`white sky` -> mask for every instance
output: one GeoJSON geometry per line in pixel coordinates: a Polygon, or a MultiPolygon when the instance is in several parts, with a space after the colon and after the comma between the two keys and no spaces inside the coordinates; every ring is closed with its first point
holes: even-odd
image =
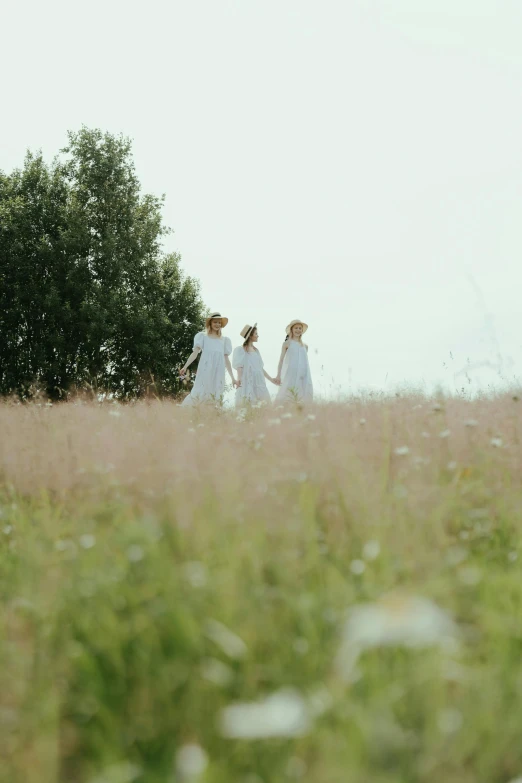
{"type": "Polygon", "coordinates": [[[498,372],[486,365],[499,365],[504,379],[522,378],[520,321],[522,281],[522,3],[518,0],[154,0],[143,2],[51,0],[3,1],[1,58],[3,118],[0,127],[0,168],[7,171],[22,164],[26,148],[41,149],[49,160],[66,142],[66,131],[84,124],[132,137],[138,175],[146,191],[167,195],[165,221],[176,230],[166,246],[181,252],[185,271],[201,280],[205,303],[229,316],[227,331],[236,346],[244,323],[259,321],[260,347],[268,372],[274,374],[286,323],[294,317],[306,320],[315,387],[323,393],[367,387],[391,388],[400,383],[468,385],[464,376],[454,376],[468,362],[487,366],[471,371],[472,386],[500,383],[498,372]]]}

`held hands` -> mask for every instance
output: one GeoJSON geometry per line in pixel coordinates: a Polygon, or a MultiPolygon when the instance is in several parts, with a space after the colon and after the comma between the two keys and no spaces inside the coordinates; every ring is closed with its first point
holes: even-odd
{"type": "Polygon", "coordinates": [[[275,385],[280,386],[281,384],[281,376],[278,374],[272,381],[275,385]]]}

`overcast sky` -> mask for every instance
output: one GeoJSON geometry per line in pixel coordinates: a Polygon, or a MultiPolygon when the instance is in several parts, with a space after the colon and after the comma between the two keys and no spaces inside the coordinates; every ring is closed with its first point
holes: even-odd
{"type": "Polygon", "coordinates": [[[286,324],[295,317],[306,320],[315,387],[324,394],[364,387],[393,388],[398,384],[467,386],[466,364],[472,388],[522,377],[521,301],[522,297],[522,3],[518,0],[154,0],[143,2],[51,0],[3,1],[0,65],[3,78],[0,167],[7,172],[22,163],[26,148],[41,149],[49,159],[66,143],[66,131],[85,125],[131,136],[138,175],[146,191],[166,195],[165,220],[174,230],[167,247],[181,252],[186,273],[200,278],[205,302],[230,317],[227,332],[236,346],[243,324],[259,321],[260,347],[268,372],[274,374],[286,324]]]}

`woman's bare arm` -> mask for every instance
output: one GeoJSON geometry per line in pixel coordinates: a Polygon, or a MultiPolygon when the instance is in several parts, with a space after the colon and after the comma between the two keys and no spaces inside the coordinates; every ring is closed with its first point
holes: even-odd
{"type": "Polygon", "coordinates": [[[264,377],[272,383],[277,385],[277,383],[276,378],[271,377],[263,368],[263,371],[264,377]]]}
{"type": "Polygon", "coordinates": [[[283,363],[285,356],[286,352],[288,349],[288,342],[284,342],[282,348],[278,368],[277,375],[275,381],[277,385],[281,385],[281,374],[283,363]]]}
{"type": "Polygon", "coordinates": [[[230,361],[229,355],[225,355],[225,365],[228,372],[232,381],[233,386],[237,388],[238,382],[235,378],[233,372],[232,367],[230,361]]]}
{"type": "Polygon", "coordinates": [[[188,368],[194,361],[202,350],[199,346],[196,346],[182,369],[181,368],[180,375],[184,376],[188,368]]]}

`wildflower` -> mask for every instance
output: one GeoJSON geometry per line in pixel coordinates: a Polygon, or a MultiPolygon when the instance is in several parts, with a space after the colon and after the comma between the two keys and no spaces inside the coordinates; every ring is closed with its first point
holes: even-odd
{"type": "Polygon", "coordinates": [[[466,559],[468,555],[468,550],[463,547],[459,546],[455,546],[450,548],[446,554],[446,561],[448,565],[453,566],[458,565],[466,559]]]}
{"type": "Polygon", "coordinates": [[[410,451],[409,447],[405,446],[397,447],[394,451],[395,454],[399,456],[403,456],[408,455],[410,451]]]}
{"type": "Polygon", "coordinates": [[[289,412],[288,412],[281,414],[281,418],[284,419],[288,419],[292,418],[293,414],[289,412]]]}
{"type": "Polygon", "coordinates": [[[198,561],[193,561],[189,562],[186,562],[183,567],[183,572],[186,579],[192,586],[197,588],[206,586],[207,582],[207,571],[205,565],[198,561]]]}
{"type": "Polygon", "coordinates": [[[450,436],[451,432],[449,429],[445,429],[439,433],[439,437],[443,439],[447,438],[450,436]]]}
{"type": "Polygon", "coordinates": [[[271,426],[277,426],[281,424],[281,419],[279,418],[275,418],[273,419],[269,419],[268,421],[268,425],[271,426]]]}
{"type": "Polygon", "coordinates": [[[432,405],[432,410],[435,412],[440,412],[442,409],[442,405],[439,403],[434,403],[433,407],[432,405]]]}
{"type": "Polygon", "coordinates": [[[516,551],[512,551],[508,553],[508,560],[511,562],[515,562],[518,558],[518,554],[516,551]]]}
{"type": "Polygon", "coordinates": [[[89,549],[95,546],[96,540],[95,536],[91,534],[85,534],[80,537],[79,541],[82,548],[89,549]]]}
{"type": "Polygon", "coordinates": [[[357,559],[352,561],[350,565],[350,569],[354,575],[360,575],[364,572],[366,567],[364,561],[357,559]]]}
{"type": "Polygon", "coordinates": [[[455,733],[462,727],[463,719],[461,712],[454,708],[447,708],[439,711],[437,718],[437,722],[440,733],[447,735],[455,733]]]}
{"type": "Polygon", "coordinates": [[[447,467],[446,465],[448,471],[452,471],[456,470],[457,466],[458,466],[456,461],[451,461],[447,463],[447,467]]]}
{"type": "Polygon", "coordinates": [[[13,529],[11,525],[6,525],[3,529],[3,533],[8,536],[9,535],[10,535],[13,529]]]}
{"type": "Polygon", "coordinates": [[[142,769],[138,766],[126,761],[125,762],[117,763],[104,768],[102,774],[98,777],[91,779],[89,783],[131,783],[142,776],[142,769]]]}
{"type": "Polygon", "coordinates": [[[316,417],[316,415],[314,414],[308,414],[307,417],[307,419],[311,421],[315,421],[316,417]]]}
{"type": "Polygon", "coordinates": [[[427,439],[431,437],[430,433],[424,431],[420,433],[422,437],[427,439]]]}
{"type": "Polygon", "coordinates": [[[205,632],[208,638],[218,645],[221,649],[229,658],[238,659],[244,658],[247,652],[247,647],[244,641],[219,621],[212,619],[208,619],[205,624],[205,632]]]}
{"type": "Polygon", "coordinates": [[[360,654],[366,650],[389,646],[401,646],[413,648],[428,647],[432,646],[446,648],[455,643],[458,638],[458,628],[450,616],[429,599],[393,594],[384,597],[376,603],[356,605],[351,611],[344,628],[343,640],[337,659],[338,668],[345,679],[349,679],[353,674],[353,667],[360,654]]]}
{"type": "Polygon", "coordinates": [[[366,424],[366,420],[365,418],[361,418],[359,422],[361,426],[366,424]]]}
{"type": "Polygon", "coordinates": [[[195,428],[188,428],[187,432],[191,433],[195,433],[196,432],[195,428]]]}
{"type": "Polygon", "coordinates": [[[215,658],[208,658],[203,661],[202,668],[202,677],[206,680],[218,686],[223,687],[228,686],[234,678],[234,673],[231,668],[221,661],[215,658]]]}
{"type": "Polygon", "coordinates": [[[293,644],[293,648],[296,653],[300,655],[305,655],[309,649],[309,643],[305,638],[299,637],[294,640],[293,644]]]}
{"type": "Polygon", "coordinates": [[[291,778],[299,778],[306,774],[308,768],[306,762],[302,759],[296,756],[292,756],[288,761],[286,767],[286,775],[291,778]]]}
{"type": "Polygon", "coordinates": [[[480,569],[473,566],[469,566],[461,569],[458,575],[461,583],[467,586],[475,586],[481,581],[482,577],[482,573],[480,569]]]}
{"type": "Polygon", "coordinates": [[[201,777],[208,765],[208,757],[206,753],[200,745],[195,743],[190,743],[184,745],[179,748],[176,754],[175,764],[177,777],[181,781],[194,781],[201,777]]]}
{"type": "Polygon", "coordinates": [[[374,560],[379,556],[380,552],[380,546],[379,541],[375,540],[369,540],[364,544],[363,549],[363,556],[368,560],[374,560]]]}
{"type": "Polygon", "coordinates": [[[465,421],[464,422],[464,426],[471,428],[474,427],[478,426],[478,421],[474,419],[469,419],[465,421]]]}
{"type": "Polygon", "coordinates": [[[311,728],[311,718],[305,701],[299,693],[291,689],[282,689],[258,702],[232,704],[222,710],[220,718],[220,729],[223,736],[230,738],[251,740],[275,737],[298,737],[307,734],[311,728]]]}
{"type": "Polygon", "coordinates": [[[120,417],[122,412],[116,409],[112,409],[114,410],[109,411],[109,415],[116,417],[120,417]]]}
{"type": "Polygon", "coordinates": [[[127,553],[127,557],[130,562],[137,562],[141,561],[144,557],[144,553],[142,548],[138,545],[133,545],[128,548],[127,553]]]}
{"type": "Polygon", "coordinates": [[[501,448],[503,444],[502,438],[498,437],[493,437],[490,442],[492,446],[497,448],[501,448]]]}

